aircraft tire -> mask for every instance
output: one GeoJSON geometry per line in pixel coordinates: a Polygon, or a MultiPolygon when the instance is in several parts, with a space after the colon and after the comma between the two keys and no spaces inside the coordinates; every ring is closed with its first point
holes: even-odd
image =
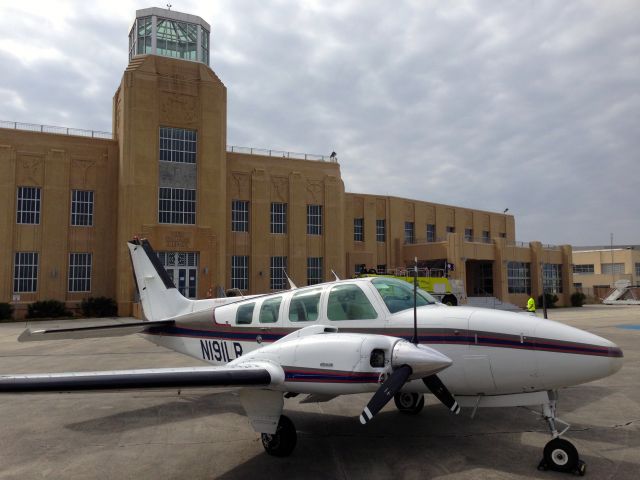
{"type": "Polygon", "coordinates": [[[577,469],[579,462],[579,457],[576,448],[569,441],[559,438],[555,438],[547,443],[544,448],[543,456],[543,460],[546,464],[547,468],[557,471],[564,472],[572,472],[577,469]]]}
{"type": "Polygon", "coordinates": [[[400,392],[394,395],[394,402],[396,406],[401,413],[414,415],[419,413],[423,409],[424,405],[424,395],[415,393],[410,393],[400,392]]]}
{"type": "Polygon", "coordinates": [[[450,294],[446,294],[442,299],[442,303],[443,303],[450,306],[457,306],[458,304],[457,299],[454,295],[450,294]]]}
{"type": "Polygon", "coordinates": [[[285,457],[291,454],[295,447],[297,442],[297,435],[295,427],[293,423],[288,417],[281,415],[275,434],[270,434],[262,433],[261,436],[262,443],[265,450],[268,454],[278,457],[285,457]]]}

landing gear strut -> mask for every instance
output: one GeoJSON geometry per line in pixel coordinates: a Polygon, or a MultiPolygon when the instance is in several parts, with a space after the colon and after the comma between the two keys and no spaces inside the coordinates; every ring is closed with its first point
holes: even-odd
{"type": "Polygon", "coordinates": [[[293,422],[287,417],[281,414],[275,434],[270,434],[262,433],[261,436],[262,443],[265,450],[268,454],[279,457],[284,457],[290,455],[294,449],[297,441],[297,434],[293,422]]]}
{"type": "Polygon", "coordinates": [[[543,457],[538,466],[538,470],[552,470],[561,472],[572,473],[580,476],[584,476],[586,472],[586,465],[584,461],[580,460],[577,450],[573,444],[564,439],[560,438],[571,426],[556,417],[556,412],[557,392],[553,391],[549,391],[549,403],[543,405],[543,415],[549,426],[553,439],[546,444],[543,453],[543,457]],[[556,428],[556,421],[567,426],[559,433],[556,428]]]}
{"type": "Polygon", "coordinates": [[[398,409],[401,413],[410,414],[417,414],[423,409],[424,405],[424,397],[422,394],[412,393],[407,393],[402,392],[395,394],[394,399],[395,404],[398,409]]]}

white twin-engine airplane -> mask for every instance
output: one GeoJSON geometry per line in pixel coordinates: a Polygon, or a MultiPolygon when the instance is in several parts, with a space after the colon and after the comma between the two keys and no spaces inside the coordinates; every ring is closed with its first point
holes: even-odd
{"type": "Polygon", "coordinates": [[[0,393],[24,392],[207,387],[238,387],[240,400],[256,432],[261,433],[263,446],[270,455],[285,456],[293,451],[297,438],[294,424],[282,414],[284,399],[305,393],[304,402],[324,402],[340,395],[375,392],[359,418],[366,425],[393,397],[400,412],[417,414],[424,405],[423,393],[433,393],[452,413],[459,413],[461,407],[484,407],[540,406],[553,438],[546,446],[539,467],[584,474],[585,467],[572,443],[560,438],[570,427],[556,417],[557,389],[583,383],[609,376],[622,368],[622,350],[608,340],[584,331],[523,313],[510,313],[488,309],[446,306],[405,282],[383,277],[342,280],[311,286],[265,295],[189,301],[178,292],[147,240],[134,239],[128,243],[140,298],[147,321],[124,324],[44,330],[26,330],[18,339],[22,341],[113,336],[139,333],[152,342],[199,359],[212,366],[93,372],[0,375],[0,393]],[[556,422],[566,427],[558,432],[556,422]]]}

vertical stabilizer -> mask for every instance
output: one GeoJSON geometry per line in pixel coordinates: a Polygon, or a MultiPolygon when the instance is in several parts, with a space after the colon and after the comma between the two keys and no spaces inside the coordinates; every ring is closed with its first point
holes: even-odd
{"type": "Polygon", "coordinates": [[[127,243],[130,252],[135,280],[137,285],[145,317],[149,320],[154,321],[168,319],[192,311],[192,301],[180,294],[147,239],[135,239],[127,243]]]}

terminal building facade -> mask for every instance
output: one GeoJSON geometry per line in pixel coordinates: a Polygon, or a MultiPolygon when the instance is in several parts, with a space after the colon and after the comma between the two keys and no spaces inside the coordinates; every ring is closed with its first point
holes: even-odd
{"type": "Polygon", "coordinates": [[[29,302],[57,298],[73,308],[86,297],[108,296],[117,300],[119,315],[137,314],[136,294],[126,242],[134,236],[149,238],[179,290],[190,298],[205,298],[221,288],[235,288],[247,293],[262,293],[286,288],[285,270],[299,286],[333,280],[333,269],[342,279],[364,269],[389,270],[410,266],[416,256],[423,268],[446,269],[449,276],[463,283],[468,296],[488,296],[523,306],[530,295],[540,295],[542,287],[557,294],[561,304],[567,304],[573,280],[571,246],[543,246],[540,242],[516,243],[514,217],[510,215],[368,193],[346,193],[337,157],[231,147],[226,144],[226,87],[209,66],[210,26],[198,16],[157,8],[139,10],[129,36],[129,62],[113,98],[113,134],[4,122],[0,124],[0,291],[0,301],[13,303],[17,316],[23,316],[29,302]]]}

